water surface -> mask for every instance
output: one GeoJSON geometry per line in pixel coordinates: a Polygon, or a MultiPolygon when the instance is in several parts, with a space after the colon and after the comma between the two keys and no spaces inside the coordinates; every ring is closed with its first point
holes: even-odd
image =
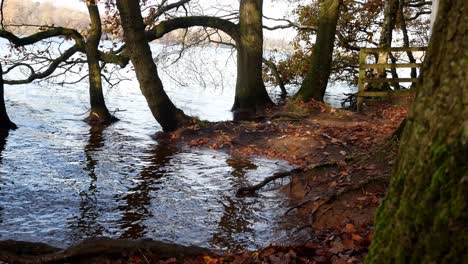
{"type": "MultiPolygon", "coordinates": [[[[86,117],[88,97],[87,83],[61,86],[30,84],[5,88],[9,115],[20,128],[0,137],[0,238],[44,242],[63,247],[89,237],[104,236],[119,238],[150,238],[158,240],[223,249],[256,248],[274,242],[289,242],[290,225],[285,225],[284,212],[290,205],[288,199],[277,190],[278,185],[271,185],[254,198],[237,198],[234,193],[241,186],[257,182],[277,171],[291,168],[286,162],[257,158],[248,159],[232,156],[222,152],[202,149],[190,149],[155,141],[152,136],[161,129],[152,116],[132,74],[128,73],[129,80],[115,88],[106,90],[107,105],[121,121],[104,129],[91,128],[82,121],[86,117]]],[[[230,108],[233,102],[235,75],[235,63],[226,59],[228,51],[221,51],[219,57],[207,55],[202,66],[222,65],[225,70],[209,82],[197,80],[184,67],[184,60],[178,64],[180,68],[161,68],[161,76],[170,96],[186,113],[214,121],[231,119],[230,108]],[[181,86],[175,78],[193,80],[181,86]]],[[[338,90],[331,98],[337,97],[342,90],[338,90]]]]}

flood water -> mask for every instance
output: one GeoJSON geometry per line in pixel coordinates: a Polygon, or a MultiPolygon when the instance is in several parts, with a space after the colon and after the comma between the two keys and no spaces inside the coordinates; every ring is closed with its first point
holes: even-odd
{"type": "MultiPolygon", "coordinates": [[[[184,244],[231,250],[243,248],[253,249],[274,242],[288,242],[289,229],[284,224],[283,214],[290,204],[286,196],[277,191],[279,184],[269,186],[256,197],[238,198],[234,193],[241,186],[258,182],[275,172],[292,168],[286,162],[259,158],[244,159],[221,152],[203,149],[191,149],[155,141],[152,136],[161,129],[152,116],[133,76],[131,80],[105,92],[108,106],[121,121],[103,129],[92,129],[83,122],[88,104],[87,83],[60,86],[36,84],[6,87],[7,106],[10,116],[20,128],[0,137],[0,240],[9,239],[44,242],[63,247],[90,237],[105,236],[117,238],[148,238],[184,244]]],[[[187,70],[182,69],[184,61],[173,68],[161,69],[161,75],[169,95],[179,107],[189,114],[213,121],[231,119],[230,107],[233,101],[236,64],[215,58],[209,64],[219,63],[225,69],[210,81],[198,80],[187,70]],[[174,76],[196,82],[181,84],[174,76]]],[[[202,64],[193,67],[202,67],[208,63],[205,59],[202,64]]],[[[333,98],[340,94],[328,94],[333,98]]]]}

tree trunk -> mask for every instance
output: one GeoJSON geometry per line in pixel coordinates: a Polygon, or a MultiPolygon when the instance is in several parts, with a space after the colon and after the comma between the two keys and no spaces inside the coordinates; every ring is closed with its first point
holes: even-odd
{"type": "Polygon", "coordinates": [[[468,251],[467,236],[468,210],[467,206],[468,196],[468,164],[465,159],[468,155],[468,112],[467,108],[468,80],[466,70],[468,66],[468,54],[465,47],[468,42],[468,10],[464,0],[440,0],[439,12],[429,48],[422,79],[418,84],[417,94],[404,131],[398,159],[388,193],[377,213],[376,228],[369,254],[365,262],[370,263],[468,263],[468,251]]]}
{"type": "MultiPolygon", "coordinates": [[[[399,0],[386,0],[384,8],[384,18],[380,34],[379,47],[384,48],[390,48],[391,46],[393,33],[396,23],[399,6],[399,0]]],[[[386,52],[381,52],[378,57],[378,64],[388,64],[388,58],[389,54],[386,52]]],[[[376,69],[375,74],[380,78],[386,78],[386,69],[376,69]]],[[[382,90],[389,89],[388,83],[385,83],[380,87],[382,90]]],[[[395,75],[396,70],[392,70],[392,75],[395,75]]],[[[397,89],[396,83],[391,84],[397,89]]]]}
{"type": "Polygon", "coordinates": [[[109,112],[106,106],[103,94],[101,74],[101,70],[99,62],[99,55],[98,48],[102,32],[101,20],[98,7],[95,0],[89,0],[91,1],[86,1],[86,3],[91,21],[91,29],[90,29],[86,44],[86,52],[89,71],[89,90],[91,110],[89,116],[84,120],[90,124],[109,124],[116,120],[109,112]]]}
{"type": "Polygon", "coordinates": [[[284,83],[282,79],[279,71],[278,68],[274,62],[267,59],[263,58],[263,63],[269,68],[275,79],[275,80],[281,91],[281,98],[283,98],[283,99],[287,97],[287,91],[284,83]]]}
{"type": "Polygon", "coordinates": [[[237,78],[235,100],[232,109],[234,112],[239,111],[244,112],[246,111],[255,113],[257,109],[261,109],[273,103],[272,102],[266,90],[262,77],[263,40],[262,15],[263,0],[240,0],[240,16],[239,23],[240,39],[237,44],[237,78]]]}
{"type": "Polygon", "coordinates": [[[17,127],[10,119],[7,113],[4,97],[4,88],[3,71],[1,65],[0,66],[0,129],[10,130],[11,129],[16,129],[17,127]]]}
{"type": "Polygon", "coordinates": [[[304,101],[309,101],[312,99],[319,101],[323,101],[330,75],[333,51],[336,32],[336,28],[339,17],[342,0],[322,0],[320,4],[317,35],[316,41],[313,48],[313,52],[311,58],[311,65],[298,93],[296,97],[304,101]]]}
{"type": "MultiPolygon", "coordinates": [[[[404,13],[405,0],[400,0],[398,14],[400,25],[402,31],[403,37],[403,47],[410,47],[410,43],[408,29],[407,31],[406,19],[404,13]]],[[[414,57],[412,52],[408,50],[407,55],[410,63],[416,63],[416,59],[414,57]]],[[[411,78],[417,78],[417,72],[416,68],[411,68],[411,78]]]]}
{"type": "Polygon", "coordinates": [[[135,69],[137,78],[140,84],[140,88],[147,101],[152,114],[162,127],[164,131],[173,131],[182,126],[189,119],[184,113],[174,105],[163,89],[163,85],[158,75],[157,68],[153,60],[151,51],[145,35],[145,27],[141,13],[139,1],[127,0],[117,0],[117,6],[119,11],[126,44],[127,44],[129,56],[135,69]]]}

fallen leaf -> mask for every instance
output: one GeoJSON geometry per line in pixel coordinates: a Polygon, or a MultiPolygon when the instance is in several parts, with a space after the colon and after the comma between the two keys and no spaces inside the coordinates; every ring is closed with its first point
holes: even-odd
{"type": "Polygon", "coordinates": [[[351,224],[353,223],[350,223],[346,224],[344,232],[349,233],[351,233],[355,231],[356,230],[355,225],[351,224]]]}
{"type": "Polygon", "coordinates": [[[360,235],[356,234],[352,234],[352,240],[357,241],[361,241],[363,239],[360,235]]]}
{"type": "Polygon", "coordinates": [[[340,154],[344,156],[348,155],[347,154],[347,152],[342,150],[341,152],[340,150],[340,154]]]}

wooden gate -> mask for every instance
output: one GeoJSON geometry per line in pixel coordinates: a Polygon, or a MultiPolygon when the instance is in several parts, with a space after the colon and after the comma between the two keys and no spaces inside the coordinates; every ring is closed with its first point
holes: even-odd
{"type": "MultiPolygon", "coordinates": [[[[425,52],[428,47],[401,47],[399,48],[361,48],[360,53],[360,60],[357,105],[358,111],[362,111],[362,105],[366,97],[385,97],[389,96],[389,92],[385,91],[366,91],[366,85],[371,84],[396,83],[413,83],[417,82],[418,78],[373,78],[366,75],[366,70],[369,69],[384,69],[383,70],[395,68],[418,68],[420,69],[423,63],[367,63],[367,58],[369,54],[377,54],[378,57],[387,54],[387,56],[392,55],[392,52],[425,52]]],[[[422,61],[423,56],[418,60],[422,61]]]]}

